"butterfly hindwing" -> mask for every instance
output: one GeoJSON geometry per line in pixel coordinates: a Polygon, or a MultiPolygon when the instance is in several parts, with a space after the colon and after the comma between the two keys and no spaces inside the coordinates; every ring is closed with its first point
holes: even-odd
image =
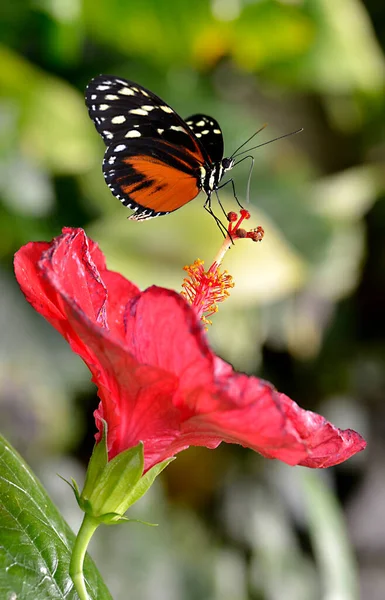
{"type": "Polygon", "coordinates": [[[196,114],[187,118],[184,120],[206,151],[212,163],[218,162],[223,158],[224,148],[223,135],[220,127],[218,123],[214,118],[201,114],[196,114]]]}
{"type": "Polygon", "coordinates": [[[185,150],[161,140],[152,145],[151,153],[148,152],[147,140],[138,138],[129,143],[119,142],[112,144],[106,151],[103,166],[103,170],[106,181],[112,192],[124,205],[136,211],[132,218],[137,220],[162,215],[177,209],[196,197],[200,190],[200,182],[197,177],[195,156],[185,150]]]}

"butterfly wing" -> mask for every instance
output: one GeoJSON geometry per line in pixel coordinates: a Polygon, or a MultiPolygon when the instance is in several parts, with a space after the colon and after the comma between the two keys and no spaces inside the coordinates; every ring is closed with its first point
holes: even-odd
{"type": "Polygon", "coordinates": [[[107,146],[103,166],[103,171],[106,181],[112,192],[126,206],[132,208],[136,213],[129,218],[138,219],[146,219],[173,211],[190,201],[199,193],[203,176],[212,161],[205,148],[180,116],[160,98],[140,85],[130,81],[112,76],[100,75],[92,80],[86,89],[86,103],[91,118],[107,146]]]}
{"type": "Polygon", "coordinates": [[[197,196],[201,188],[199,179],[196,173],[196,156],[165,141],[161,140],[151,144],[151,149],[149,153],[148,140],[139,138],[133,143],[116,142],[107,149],[103,165],[103,169],[106,181],[113,194],[126,206],[134,210],[135,214],[131,215],[130,219],[141,220],[169,213],[179,208],[197,196]]]}
{"type": "Polygon", "coordinates": [[[224,145],[222,132],[218,123],[214,118],[201,114],[197,114],[189,117],[185,120],[186,124],[187,124],[206,151],[212,163],[218,162],[222,160],[224,152],[224,145]]]}

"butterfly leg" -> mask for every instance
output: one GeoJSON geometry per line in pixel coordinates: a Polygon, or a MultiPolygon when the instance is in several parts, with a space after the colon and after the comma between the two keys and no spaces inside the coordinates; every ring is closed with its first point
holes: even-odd
{"type": "Polygon", "coordinates": [[[234,199],[235,199],[238,205],[242,210],[243,208],[243,207],[238,198],[236,194],[235,188],[235,184],[233,179],[232,178],[230,179],[221,185],[217,188],[216,192],[217,194],[217,190],[221,189],[230,183],[231,183],[233,192],[234,199]]]}
{"type": "MultiPolygon", "coordinates": [[[[221,221],[215,214],[212,209],[211,204],[211,195],[208,195],[206,200],[204,204],[204,208],[214,219],[217,225],[224,237],[225,237],[229,234],[228,233],[227,229],[221,221]]],[[[227,219],[227,216],[218,198],[219,203],[227,219]]]]}

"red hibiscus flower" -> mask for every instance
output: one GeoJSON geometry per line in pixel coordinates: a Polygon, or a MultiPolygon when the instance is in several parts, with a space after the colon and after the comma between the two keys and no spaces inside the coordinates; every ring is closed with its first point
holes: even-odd
{"type": "Polygon", "coordinates": [[[351,430],[340,430],[316,413],[303,410],[293,401],[263,380],[233,371],[232,367],[213,354],[207,343],[205,332],[192,307],[176,292],[154,286],[142,292],[132,283],[119,274],[108,270],[103,255],[97,245],[80,229],[64,228],[63,234],[49,243],[30,243],[20,249],[15,256],[16,277],[27,299],[66,339],[74,352],[80,355],[90,369],[101,402],[95,413],[98,440],[102,430],[102,418],[107,422],[109,459],[143,441],[146,470],[192,445],[215,448],[223,441],[248,447],[269,458],[277,458],[289,464],[322,468],[338,464],[364,448],[366,444],[359,434],[351,430]]]}

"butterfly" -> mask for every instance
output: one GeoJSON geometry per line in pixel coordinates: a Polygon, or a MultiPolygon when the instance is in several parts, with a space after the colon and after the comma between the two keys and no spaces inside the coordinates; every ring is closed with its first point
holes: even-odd
{"type": "MultiPolygon", "coordinates": [[[[127,207],[134,211],[129,219],[144,220],[173,212],[191,201],[202,191],[206,194],[205,208],[219,221],[211,210],[211,195],[217,192],[224,174],[231,170],[235,163],[235,154],[228,158],[224,158],[224,145],[222,132],[218,123],[214,118],[201,114],[196,114],[184,120],[166,103],[152,92],[137,83],[110,75],[99,75],[90,81],[86,89],[86,103],[90,116],[107,147],[103,162],[103,173],[107,184],[113,194],[127,207]]],[[[232,179],[225,183],[232,183],[235,199],[237,199],[232,179]]]]}

